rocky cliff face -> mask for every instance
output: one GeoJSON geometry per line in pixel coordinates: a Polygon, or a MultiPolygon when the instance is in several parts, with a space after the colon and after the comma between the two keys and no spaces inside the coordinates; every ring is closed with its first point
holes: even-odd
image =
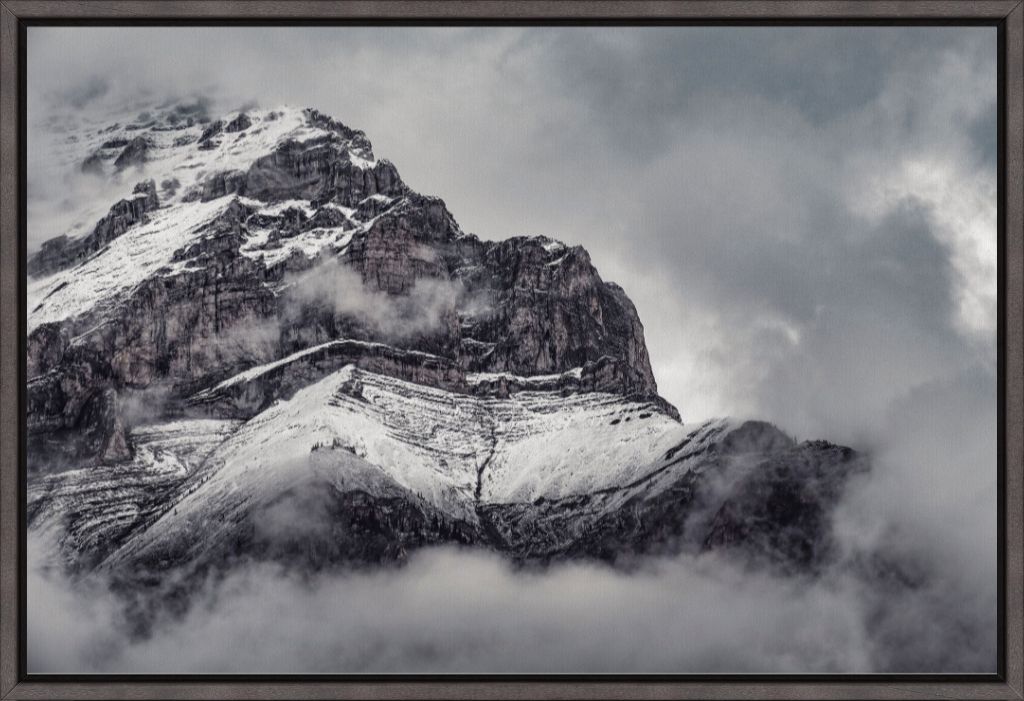
{"type": "Polygon", "coordinates": [[[32,527],[61,523],[60,548],[69,564],[160,569],[241,556],[304,559],[311,565],[399,560],[413,547],[442,542],[477,544],[527,560],[624,555],[670,548],[745,549],[785,566],[811,568],[828,556],[828,514],[846,477],[864,466],[856,454],[824,443],[795,444],[769,425],[732,423],[680,424],[677,410],[658,395],[638,313],[621,287],[603,280],[584,249],[539,236],[488,242],[462,230],[441,199],[412,192],[389,161],[376,159],[367,136],[313,110],[255,110],[210,121],[172,108],[123,127],[102,127],[82,139],[83,155],[68,166],[117,181],[141,171],[145,178],[84,236],[50,239],[28,262],[28,460],[32,527]],[[258,514],[293,509],[319,512],[316,528],[285,534],[260,531],[258,514]],[[725,475],[732,488],[716,492],[725,475]]]}
{"type": "MultiPolygon", "coordinates": [[[[463,233],[441,200],[409,192],[391,163],[375,160],[366,136],[312,111],[291,115],[299,124],[273,143],[267,155],[256,148],[246,170],[213,171],[200,177],[164,209],[169,224],[196,200],[219,205],[163,263],[137,282],[32,327],[29,339],[31,434],[33,440],[57,427],[78,432],[99,430],[77,408],[98,393],[167,385],[172,392],[193,391],[244,369],[247,364],[267,361],[338,337],[395,344],[395,328],[376,328],[340,307],[334,289],[311,295],[294,295],[295,274],[334,260],[358,272],[365,287],[391,298],[410,298],[408,327],[422,330],[398,344],[436,354],[465,372],[504,372],[525,376],[561,373],[602,361],[617,370],[605,374],[602,385],[626,394],[657,395],[637,312],[620,288],[603,282],[585,251],[547,239],[518,238],[493,244],[463,233]],[[452,293],[421,310],[415,298],[425,282],[444,286],[452,293]],[[245,338],[252,328],[271,329],[258,350],[245,338]],[[66,379],[86,373],[92,379],[83,385],[66,379]],[[423,315],[438,316],[437,324],[419,324],[423,315]],[[60,351],[44,339],[69,344],[60,351]]],[[[81,283],[71,266],[95,255],[95,267],[102,267],[101,250],[160,206],[153,179],[136,185],[132,199],[120,200],[84,240],[61,237],[47,242],[29,262],[29,271],[46,291],[30,313],[44,317],[55,293],[71,294],[81,283]]],[[[169,159],[231,134],[243,135],[260,128],[241,116],[206,126],[196,144],[167,147],[169,159]]],[[[272,124],[289,118],[273,111],[255,122],[272,124]]],[[[76,453],[85,461],[102,458],[101,452],[76,453]]],[[[119,261],[112,261],[106,273],[116,277],[119,261]]],[[[47,463],[47,451],[32,451],[47,463]]],[[[119,281],[102,281],[109,291],[119,281]]]]}

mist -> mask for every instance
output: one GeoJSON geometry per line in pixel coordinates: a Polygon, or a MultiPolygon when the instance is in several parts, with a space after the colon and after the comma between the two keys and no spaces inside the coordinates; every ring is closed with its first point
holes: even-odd
{"type": "Polygon", "coordinates": [[[642,572],[627,573],[585,564],[556,566],[541,572],[517,572],[497,557],[477,552],[440,549],[419,553],[400,570],[324,575],[308,583],[266,564],[239,570],[201,596],[185,619],[165,624],[148,640],[129,641],[120,628],[116,601],[100,589],[72,591],[59,582],[35,574],[30,582],[29,612],[58,609],[66,615],[29,630],[29,672],[220,673],[445,673],[512,673],[869,671],[870,651],[857,601],[845,595],[841,585],[812,585],[769,577],[754,577],[723,562],[681,559],[650,562],[642,572]]]}
{"type": "Polygon", "coordinates": [[[325,307],[337,315],[351,317],[374,332],[377,338],[396,341],[437,332],[455,320],[455,305],[466,293],[461,283],[439,279],[419,278],[406,294],[391,294],[373,289],[364,284],[361,274],[353,268],[335,260],[327,260],[286,280],[288,301],[292,306],[313,305],[325,307]]]}

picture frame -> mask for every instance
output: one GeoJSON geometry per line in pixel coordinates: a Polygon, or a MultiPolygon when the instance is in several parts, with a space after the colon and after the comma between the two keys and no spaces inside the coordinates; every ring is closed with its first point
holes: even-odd
{"type": "Polygon", "coordinates": [[[162,0],[158,1],[58,2],[47,0],[2,0],[0,7],[0,199],[3,205],[0,217],[0,329],[0,635],[0,699],[84,698],[167,699],[398,698],[636,698],[999,699],[1024,699],[1024,332],[1024,29],[1024,4],[1017,0],[956,1],[952,0],[866,0],[859,2],[820,0],[697,0],[692,2],[496,0],[315,2],[162,0]],[[748,678],[732,675],[619,677],[586,675],[322,678],[239,678],[230,675],[181,679],[171,676],[113,676],[100,679],[43,677],[25,674],[25,624],[24,407],[25,347],[23,290],[25,257],[24,225],[25,129],[25,27],[40,24],[188,24],[259,24],[300,23],[445,25],[450,24],[879,24],[902,23],[943,24],[979,23],[999,26],[1000,106],[999,123],[1000,337],[1000,602],[1000,672],[992,676],[920,675],[779,675],[748,678]]]}

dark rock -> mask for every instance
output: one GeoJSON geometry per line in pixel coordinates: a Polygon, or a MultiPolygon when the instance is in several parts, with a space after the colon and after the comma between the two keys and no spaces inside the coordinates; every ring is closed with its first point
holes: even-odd
{"type": "Polygon", "coordinates": [[[103,358],[87,349],[72,346],[66,349],[59,364],[50,371],[29,380],[27,387],[27,465],[30,473],[52,471],[77,467],[100,461],[117,461],[130,458],[131,453],[124,435],[124,425],[118,411],[116,391],[111,387],[111,368],[103,358]]]}
{"type": "Polygon", "coordinates": [[[317,228],[352,228],[354,225],[345,215],[342,211],[334,207],[328,206],[324,206],[319,208],[309,220],[305,223],[304,228],[307,230],[317,228]]]}
{"type": "Polygon", "coordinates": [[[122,137],[116,137],[106,141],[99,147],[102,149],[119,149],[129,145],[129,139],[122,137]]]}
{"type": "Polygon", "coordinates": [[[203,130],[199,139],[199,143],[201,148],[206,144],[212,142],[215,137],[223,132],[224,128],[224,123],[221,119],[213,122],[203,130]]]}
{"type": "Polygon", "coordinates": [[[333,132],[341,137],[350,144],[353,149],[362,152],[363,157],[372,157],[372,147],[370,142],[363,131],[352,129],[338,121],[313,109],[306,109],[304,113],[309,125],[333,132]]]}
{"type": "Polygon", "coordinates": [[[139,136],[132,139],[125,147],[114,161],[115,169],[120,171],[133,166],[139,168],[145,163],[151,144],[148,138],[144,136],[139,136]]]}
{"type": "Polygon", "coordinates": [[[252,123],[249,117],[244,113],[240,113],[237,117],[228,123],[224,128],[225,132],[230,133],[241,132],[250,127],[252,123]]]}
{"type": "Polygon", "coordinates": [[[59,364],[63,358],[64,353],[70,343],[70,337],[67,329],[58,323],[40,324],[28,338],[26,352],[27,363],[26,372],[27,378],[31,379],[48,372],[59,364]]]}
{"type": "Polygon", "coordinates": [[[270,202],[292,199],[314,199],[320,202],[332,201],[347,207],[353,207],[369,196],[379,194],[394,197],[405,193],[406,189],[393,165],[386,161],[377,162],[372,168],[364,168],[352,163],[347,148],[337,135],[332,134],[303,142],[287,141],[278,146],[274,153],[256,160],[248,171],[247,190],[253,197],[270,202]]]}
{"type": "Polygon", "coordinates": [[[168,179],[164,179],[161,183],[161,189],[167,197],[173,197],[181,185],[180,181],[176,178],[170,178],[168,179]]]}
{"type": "Polygon", "coordinates": [[[681,552],[730,551],[752,565],[765,565],[790,573],[813,573],[836,558],[830,515],[851,477],[868,469],[864,458],[850,449],[823,442],[797,444],[765,422],[750,422],[725,436],[702,453],[686,456],[697,461],[672,486],[647,497],[644,485],[659,475],[653,472],[639,482],[595,493],[529,504],[490,504],[478,509],[497,547],[523,560],[548,562],[553,560],[589,558],[620,562],[639,555],[661,555],[681,552]],[[622,504],[609,512],[608,504],[622,504]]]}
{"type": "Polygon", "coordinates": [[[469,266],[463,280],[473,301],[486,300],[487,314],[465,315],[461,334],[489,347],[486,355],[467,354],[462,359],[468,370],[486,372],[508,372],[518,375],[544,374],[562,372],[597,361],[606,356],[623,361],[636,375],[624,384],[632,391],[655,395],[657,391],[644,340],[643,329],[634,306],[618,286],[604,282],[591,264],[588,254],[581,248],[556,248],[546,239],[516,238],[479,247],[479,266],[469,266]]]}
{"type": "Polygon", "coordinates": [[[201,201],[207,201],[232,194],[244,195],[246,191],[246,178],[245,173],[238,171],[223,171],[210,176],[202,185],[201,201]]]}
{"type": "Polygon", "coordinates": [[[851,449],[819,441],[806,442],[787,451],[766,456],[729,495],[715,513],[703,537],[702,548],[718,550],[740,548],[759,557],[771,556],[789,563],[799,570],[808,570],[827,560],[834,545],[830,537],[830,517],[850,473],[866,470],[866,464],[851,449]]]}

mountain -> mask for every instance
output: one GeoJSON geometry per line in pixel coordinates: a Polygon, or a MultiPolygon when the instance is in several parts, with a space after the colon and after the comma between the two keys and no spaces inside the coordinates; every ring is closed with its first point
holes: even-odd
{"type": "Polygon", "coordinates": [[[122,573],[204,572],[243,559],[269,559],[311,569],[402,561],[419,546],[451,543],[497,550],[522,563],[587,557],[622,562],[638,554],[720,550],[789,571],[814,572],[831,558],[830,514],[848,477],[868,468],[862,455],[823,441],[798,443],[768,422],[722,419],[684,425],[676,408],[659,396],[637,311],[622,288],[601,278],[586,250],[545,237],[519,237],[492,243],[462,230],[441,199],[412,192],[392,163],[376,157],[366,135],[312,109],[247,110],[212,119],[200,105],[170,103],[125,122],[77,125],[63,142],[66,171],[124,193],[97,221],[48,240],[27,262],[28,523],[67,568],[122,573]]]}

